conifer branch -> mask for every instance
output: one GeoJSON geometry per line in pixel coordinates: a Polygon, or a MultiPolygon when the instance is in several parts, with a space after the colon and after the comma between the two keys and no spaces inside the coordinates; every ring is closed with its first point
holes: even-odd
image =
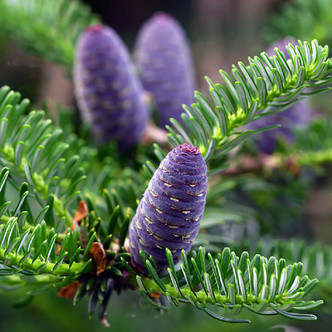
{"type": "Polygon", "coordinates": [[[26,49],[31,52],[63,66],[68,70],[71,71],[74,58],[76,40],[83,29],[91,24],[98,22],[99,18],[91,13],[88,7],[77,1],[57,0],[49,0],[45,1],[41,0],[14,0],[2,0],[0,3],[0,28],[21,42],[26,49]]]}
{"type": "MultiPolygon", "coordinates": [[[[84,267],[86,269],[86,262],[75,262],[70,265],[68,264],[62,264],[56,269],[56,263],[52,263],[38,260],[32,261],[32,259],[24,260],[27,256],[18,254],[11,253],[5,252],[8,250],[0,248],[0,261],[6,261],[6,266],[14,266],[26,271],[40,273],[42,272],[44,276],[45,275],[71,276],[79,276],[84,267]]],[[[7,272],[15,273],[14,270],[8,269],[7,272]]],[[[50,278],[49,281],[55,281],[54,279],[50,278]]],[[[45,280],[41,277],[40,280],[45,280]]],[[[92,262],[90,260],[89,264],[92,262]]]]}
{"type": "Polygon", "coordinates": [[[22,232],[19,218],[13,217],[7,223],[0,226],[0,261],[5,263],[7,267],[5,275],[25,272],[29,274],[49,274],[62,277],[71,276],[78,276],[87,271],[91,268],[91,260],[86,262],[79,257],[86,257],[90,249],[91,244],[83,250],[79,245],[79,241],[77,227],[72,233],[69,229],[61,246],[58,251],[56,244],[57,235],[53,229],[47,235],[45,220],[36,225],[32,232],[29,230],[22,232]]]}
{"type": "Polygon", "coordinates": [[[287,170],[297,174],[301,167],[314,167],[323,165],[323,164],[332,162],[332,148],[327,150],[320,151],[302,152],[294,153],[289,155],[285,155],[281,153],[277,153],[259,158],[255,157],[245,156],[234,162],[231,167],[227,168],[223,173],[224,176],[236,176],[250,173],[253,174],[261,174],[265,172],[269,172],[275,170],[287,170]]]}
{"type": "Polygon", "coordinates": [[[311,309],[321,305],[323,301],[306,301],[302,299],[319,283],[317,279],[310,280],[307,276],[301,276],[302,263],[295,263],[287,266],[285,260],[278,260],[273,256],[268,259],[259,255],[250,260],[247,252],[243,252],[239,258],[227,248],[215,257],[206,252],[201,246],[198,252],[188,257],[183,250],[183,261],[178,272],[174,267],[171,250],[166,249],[169,265],[168,272],[169,278],[158,276],[155,269],[155,264],[152,258],[148,258],[142,251],[141,254],[150,278],[143,281],[140,276],[136,276],[138,286],[141,292],[150,295],[156,292],[166,296],[168,300],[176,305],[180,302],[189,303],[222,321],[233,322],[249,322],[245,320],[230,319],[219,315],[206,308],[208,304],[219,306],[234,314],[238,314],[242,308],[246,308],[253,312],[265,315],[274,314],[280,314],[290,318],[302,320],[315,320],[316,316],[309,314],[302,314],[291,312],[311,309]]]}
{"type": "MultiPolygon", "coordinates": [[[[165,308],[151,297],[154,292],[162,294],[175,304],[181,302],[190,303],[207,314],[222,321],[241,322],[246,321],[226,318],[211,311],[206,305],[212,304],[236,315],[243,307],[260,314],[279,314],[293,319],[314,320],[316,316],[294,312],[315,308],[323,302],[302,300],[316,285],[318,281],[301,275],[302,263],[287,265],[284,259],[268,258],[257,255],[251,260],[245,251],[238,257],[226,247],[220,254],[213,255],[202,248],[188,255],[182,250],[182,257],[176,257],[166,248],[166,258],[162,257],[169,276],[159,276],[156,261],[142,252],[141,256],[148,275],[138,275],[133,264],[132,256],[124,250],[125,238],[137,204],[138,189],[144,180],[138,179],[139,184],[128,181],[135,177],[135,172],[130,172],[109,189],[111,179],[126,174],[113,172],[110,166],[103,168],[96,156],[97,150],[82,144],[74,144],[75,137],[63,138],[61,132],[49,121],[42,119],[43,112],[31,112],[25,117],[28,101],[19,102],[20,96],[5,87],[0,90],[0,150],[1,164],[9,168],[4,168],[0,177],[0,207],[2,214],[0,228],[0,261],[5,267],[2,271],[4,284],[27,286],[19,277],[24,274],[35,276],[35,283],[64,283],[79,279],[80,287],[76,292],[74,303],[78,302],[86,293],[90,295],[89,312],[91,316],[100,300],[99,318],[104,320],[106,308],[113,289],[120,290],[133,286],[132,276],[136,277],[137,285],[144,298],[155,307],[165,308]],[[72,225],[73,202],[84,199],[88,211],[75,226],[64,231],[58,224],[65,218],[68,227],[72,225]],[[11,209],[5,195],[5,186],[9,175],[19,195],[16,207],[11,209]],[[30,212],[28,184],[36,190],[35,198],[43,208],[37,217],[30,212]],[[174,264],[182,258],[179,269],[174,264]],[[112,176],[106,175],[109,169],[112,176]]],[[[261,117],[285,110],[307,94],[325,91],[324,86],[331,81],[332,67],[327,54],[329,49],[314,41],[310,44],[299,42],[299,46],[289,46],[290,60],[286,60],[282,53],[276,49],[276,56],[270,58],[264,53],[250,60],[248,68],[241,63],[232,70],[234,80],[221,70],[224,86],[208,81],[213,107],[199,92],[195,93],[197,103],[185,109],[186,113],[182,115],[184,126],[173,120],[173,128],[168,127],[170,141],[174,146],[186,142],[198,146],[206,159],[211,161],[211,173],[223,169],[226,153],[255,133],[264,129],[237,131],[239,127],[261,117]]],[[[36,52],[67,67],[71,67],[73,46],[76,35],[70,35],[70,43],[60,38],[55,44],[58,51],[50,56],[45,49],[48,39],[40,38],[40,34],[31,34],[26,40],[41,39],[41,46],[36,52]]],[[[19,13],[24,16],[28,8],[42,10],[42,16],[56,4],[53,0],[47,3],[35,0],[25,7],[22,0],[11,2],[7,0],[0,5],[8,11],[9,6],[18,4],[19,13]]],[[[57,22],[64,10],[65,2],[59,1],[60,11],[55,11],[54,18],[57,22]]],[[[72,16],[81,7],[73,1],[75,10],[64,29],[69,29],[74,20],[72,16]]],[[[159,159],[165,158],[165,152],[155,144],[155,152],[159,159]]],[[[151,163],[145,168],[151,175],[156,169],[151,163]]],[[[190,211],[183,209],[176,211],[186,216],[190,211]]],[[[87,21],[80,21],[77,34],[87,21]]],[[[169,196],[167,190],[160,201],[169,196]]],[[[203,213],[205,201],[199,206],[203,213]]],[[[181,245],[181,233],[179,237],[177,244],[181,245]]],[[[171,196],[174,203],[180,200],[171,196]]],[[[169,172],[174,171],[171,163],[169,172]]],[[[175,236],[170,230],[168,236],[175,236]]],[[[159,236],[158,241],[166,240],[159,236]]],[[[33,17],[30,10],[29,19],[33,17]]]]}
{"type": "MultiPolygon", "coordinates": [[[[191,108],[184,106],[185,113],[182,114],[183,126],[175,120],[171,120],[173,127],[167,127],[169,132],[168,136],[170,143],[175,146],[187,142],[199,147],[206,160],[210,159],[215,163],[222,162],[228,152],[254,134],[272,128],[263,128],[255,130],[237,130],[242,126],[252,121],[268,115],[283,111],[291,106],[299,100],[311,94],[323,92],[329,89],[323,87],[331,81],[332,68],[328,55],[328,46],[320,47],[315,39],[310,43],[299,41],[299,45],[294,46],[290,44],[287,47],[290,59],[286,60],[285,55],[276,48],[276,56],[268,57],[264,51],[260,57],[249,58],[250,66],[245,66],[242,62],[238,62],[238,67],[233,66],[233,79],[224,71],[220,71],[224,84],[214,84],[210,79],[206,78],[210,88],[209,92],[213,105],[199,92],[195,92],[196,103],[191,105],[191,108]]],[[[219,170],[218,169],[211,169],[210,174],[219,170]]],[[[223,170],[224,166],[219,164],[219,168],[223,170]]]]}
{"type": "MultiPolygon", "coordinates": [[[[328,297],[332,289],[331,285],[332,277],[332,250],[331,246],[322,244],[317,242],[311,243],[298,239],[270,239],[268,240],[263,240],[258,242],[256,246],[250,249],[250,252],[259,253],[263,255],[273,255],[279,258],[283,258],[289,263],[293,263],[299,261],[301,261],[303,265],[303,273],[319,278],[319,287],[316,288],[314,292],[319,294],[324,298],[328,297]]],[[[245,244],[239,247],[237,251],[241,252],[249,249],[245,244]]]]}

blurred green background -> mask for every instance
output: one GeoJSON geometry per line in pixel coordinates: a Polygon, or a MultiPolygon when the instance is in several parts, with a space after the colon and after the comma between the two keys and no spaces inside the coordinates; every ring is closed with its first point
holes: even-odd
{"type": "Polygon", "coordinates": [[[148,305],[144,301],[138,294],[131,292],[125,293],[120,296],[114,295],[111,300],[108,309],[110,328],[105,327],[94,317],[89,321],[87,313],[87,301],[83,300],[77,307],[73,307],[70,301],[55,297],[53,292],[48,292],[37,296],[25,309],[15,309],[10,306],[15,301],[8,293],[2,294],[0,298],[0,330],[6,332],[38,332],[46,331],[50,332],[65,331],[104,331],[135,332],[139,331],[150,332],[156,331],[161,332],[171,331],[182,332],[190,331],[195,332],[229,331],[233,332],[242,331],[254,331],[261,332],[270,330],[278,332],[283,331],[291,332],[306,331],[328,331],[327,325],[332,322],[332,315],[325,309],[316,310],[314,314],[318,314],[318,320],[314,322],[299,322],[276,316],[265,317],[253,314],[245,310],[237,318],[247,318],[251,319],[251,324],[227,324],[212,319],[202,312],[194,310],[192,306],[183,305],[178,308],[173,307],[170,311],[160,314],[148,305]]]}

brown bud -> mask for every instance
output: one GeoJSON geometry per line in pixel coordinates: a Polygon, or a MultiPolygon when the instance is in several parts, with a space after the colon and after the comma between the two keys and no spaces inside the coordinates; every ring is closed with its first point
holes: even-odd
{"type": "Polygon", "coordinates": [[[106,270],[106,254],[103,248],[101,243],[97,242],[93,242],[89,251],[90,255],[96,266],[97,275],[99,275],[106,270]]]}
{"type": "Polygon", "coordinates": [[[80,224],[81,221],[87,216],[88,212],[88,211],[87,207],[84,201],[80,201],[78,207],[77,211],[74,217],[74,224],[73,226],[77,225],[75,224],[80,224]]]}
{"type": "Polygon", "coordinates": [[[61,288],[60,289],[57,293],[58,296],[63,298],[72,299],[73,299],[77,291],[81,284],[77,281],[74,281],[74,282],[68,285],[61,288]]]}

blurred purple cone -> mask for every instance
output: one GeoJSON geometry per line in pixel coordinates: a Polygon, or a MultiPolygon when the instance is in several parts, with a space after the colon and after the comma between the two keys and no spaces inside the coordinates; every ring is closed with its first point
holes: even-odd
{"type": "Polygon", "coordinates": [[[104,143],[114,140],[118,143],[119,149],[125,150],[139,143],[147,124],[149,112],[143,100],[143,89],[130,59],[127,49],[115,31],[98,23],[89,27],[83,32],[77,43],[74,73],[75,92],[78,105],[84,119],[89,125],[99,142],[104,143]]]}
{"type": "Polygon", "coordinates": [[[133,262],[141,271],[146,271],[138,251],[142,250],[148,255],[152,255],[157,263],[158,272],[163,272],[168,265],[165,248],[169,248],[172,252],[175,265],[181,258],[181,250],[189,251],[198,232],[203,214],[205,205],[207,185],[207,168],[204,160],[198,148],[188,144],[184,144],[175,148],[166,156],[153,176],[138,207],[129,229],[129,246],[133,262]]]}
{"type": "MultiPolygon", "coordinates": [[[[272,154],[277,147],[278,139],[282,138],[291,143],[294,141],[294,136],[292,132],[294,128],[303,127],[309,124],[312,118],[312,109],[311,109],[307,99],[305,99],[300,101],[290,108],[283,112],[271,115],[268,115],[256,121],[249,123],[248,128],[253,130],[273,125],[280,124],[282,127],[271,130],[255,135],[255,137],[259,150],[267,154],[272,154]]],[[[296,45],[296,40],[290,37],[284,39],[273,44],[266,52],[269,56],[275,55],[274,49],[277,48],[283,52],[288,60],[289,59],[289,55],[286,49],[286,45],[290,44],[296,45]]]]}
{"type": "Polygon", "coordinates": [[[168,14],[159,12],[153,15],[141,28],[138,36],[134,52],[136,64],[139,70],[141,79],[145,90],[152,94],[158,113],[159,124],[163,127],[170,123],[168,119],[172,117],[181,122],[182,104],[189,105],[194,102],[194,90],[196,86],[194,70],[191,53],[184,30],[174,18],[168,14]]]}

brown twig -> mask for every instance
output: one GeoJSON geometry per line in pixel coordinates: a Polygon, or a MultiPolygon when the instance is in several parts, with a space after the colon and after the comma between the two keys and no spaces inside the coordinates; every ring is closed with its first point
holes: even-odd
{"type": "Polygon", "coordinates": [[[142,139],[142,143],[145,145],[148,145],[152,143],[157,143],[161,145],[165,145],[168,144],[167,136],[167,132],[164,130],[150,123],[151,124],[148,124],[142,139]]]}
{"type": "Polygon", "coordinates": [[[271,171],[284,169],[290,171],[294,176],[298,176],[300,173],[300,168],[297,162],[295,156],[290,156],[282,158],[280,155],[260,155],[257,157],[245,156],[236,161],[234,161],[230,167],[223,172],[223,176],[236,176],[246,174],[260,174],[271,171]]]}

